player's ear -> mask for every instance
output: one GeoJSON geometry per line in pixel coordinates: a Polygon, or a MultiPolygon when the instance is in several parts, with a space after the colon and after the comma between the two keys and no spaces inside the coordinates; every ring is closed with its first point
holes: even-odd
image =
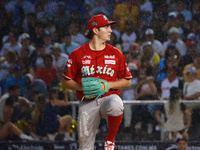
{"type": "Polygon", "coordinates": [[[93,28],[93,32],[95,35],[99,32],[99,28],[93,28]]]}

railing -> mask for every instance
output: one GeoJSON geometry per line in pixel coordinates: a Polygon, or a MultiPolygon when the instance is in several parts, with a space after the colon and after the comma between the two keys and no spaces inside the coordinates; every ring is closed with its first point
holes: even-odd
{"type": "MultiPolygon", "coordinates": [[[[161,105],[167,102],[169,100],[123,100],[124,105],[135,104],[139,105],[154,104],[159,104],[161,105]]],[[[77,109],[76,107],[79,103],[79,101],[70,101],[69,104],[72,105],[72,116],[75,120],[77,117],[76,111],[77,113],[76,109],[77,109]]],[[[200,100],[182,100],[180,101],[187,105],[194,104],[200,104],[200,100]]],[[[160,139],[163,140],[164,140],[164,130],[161,126],[160,135],[160,139]]],[[[164,115],[160,116],[163,118],[161,119],[164,119],[164,115]]],[[[73,138],[76,136],[74,135],[73,135],[74,137],[73,138]]]]}

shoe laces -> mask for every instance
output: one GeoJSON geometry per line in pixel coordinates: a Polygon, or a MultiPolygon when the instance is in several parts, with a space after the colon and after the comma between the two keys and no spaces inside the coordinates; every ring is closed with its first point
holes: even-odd
{"type": "Polygon", "coordinates": [[[115,143],[110,141],[106,141],[105,143],[105,147],[104,145],[105,150],[114,150],[115,143]]]}

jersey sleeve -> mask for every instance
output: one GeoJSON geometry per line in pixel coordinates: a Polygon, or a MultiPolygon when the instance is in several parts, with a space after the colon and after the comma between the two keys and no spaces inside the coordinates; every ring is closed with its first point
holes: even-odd
{"type": "Polygon", "coordinates": [[[70,55],[68,60],[64,68],[63,72],[62,77],[69,80],[74,79],[75,75],[75,74],[77,71],[76,58],[74,53],[72,51],[71,55],[70,55]]]}

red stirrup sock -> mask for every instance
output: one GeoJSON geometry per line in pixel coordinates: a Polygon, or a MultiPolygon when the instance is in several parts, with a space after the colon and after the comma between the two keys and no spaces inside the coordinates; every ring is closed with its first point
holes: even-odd
{"type": "Polygon", "coordinates": [[[123,114],[119,115],[121,116],[108,116],[108,134],[106,140],[107,141],[109,141],[114,142],[115,138],[116,135],[119,128],[120,124],[122,120],[123,114]]]}

